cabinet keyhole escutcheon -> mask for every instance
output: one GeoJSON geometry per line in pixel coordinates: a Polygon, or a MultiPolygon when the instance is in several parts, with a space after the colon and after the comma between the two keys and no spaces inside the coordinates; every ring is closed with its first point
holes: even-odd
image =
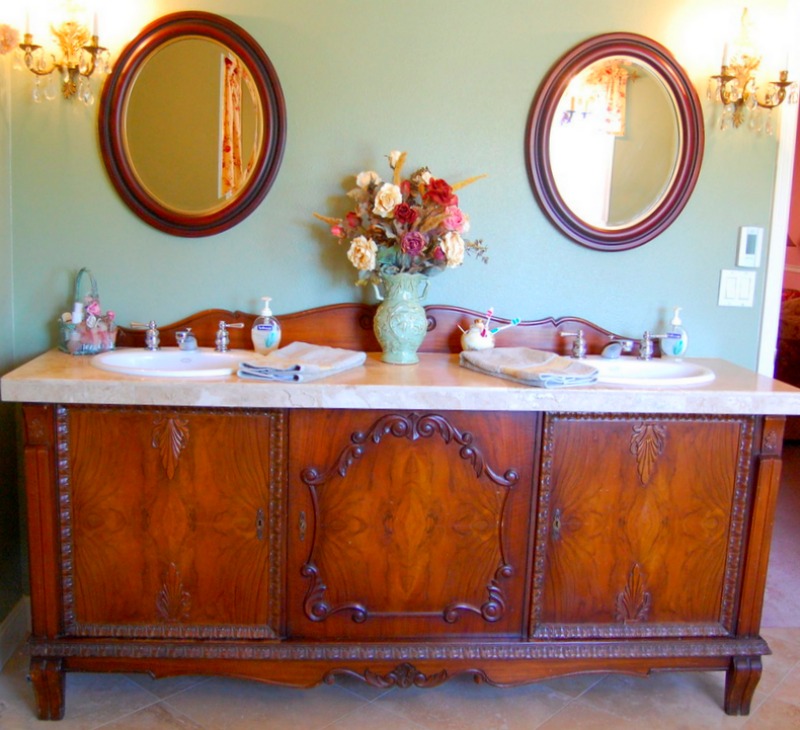
{"type": "Polygon", "coordinates": [[[307,523],[305,511],[300,511],[299,515],[298,526],[298,533],[300,542],[304,542],[305,540],[307,528],[307,523]]]}
{"type": "Polygon", "coordinates": [[[560,538],[561,522],[561,513],[560,508],[555,508],[552,525],[552,530],[553,538],[557,540],[560,538]]]}
{"type": "Polygon", "coordinates": [[[258,508],[256,515],[256,536],[259,541],[263,541],[264,537],[265,520],[265,516],[263,508],[258,508]]]}

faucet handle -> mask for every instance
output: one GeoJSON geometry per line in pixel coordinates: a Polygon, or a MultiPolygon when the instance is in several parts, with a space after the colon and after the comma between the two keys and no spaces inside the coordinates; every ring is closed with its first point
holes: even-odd
{"type": "Polygon", "coordinates": [[[130,323],[130,327],[134,329],[146,329],[145,338],[145,347],[147,350],[154,351],[159,349],[160,343],[160,335],[155,321],[151,319],[148,323],[132,322],[130,323]]]}
{"type": "Polygon", "coordinates": [[[639,344],[639,353],[638,358],[644,360],[650,360],[653,356],[653,341],[662,339],[667,336],[663,334],[652,334],[648,331],[645,331],[639,344]]]}
{"type": "Polygon", "coordinates": [[[239,329],[244,327],[244,323],[240,322],[236,323],[228,323],[224,321],[220,321],[218,330],[215,339],[215,350],[221,352],[225,352],[229,349],[230,337],[227,330],[231,328],[235,328],[239,329]]]}
{"type": "Polygon", "coordinates": [[[571,357],[575,359],[582,359],[586,357],[587,352],[587,348],[583,330],[578,328],[577,332],[562,332],[559,334],[563,337],[573,337],[575,338],[572,344],[571,353],[571,357]]]}

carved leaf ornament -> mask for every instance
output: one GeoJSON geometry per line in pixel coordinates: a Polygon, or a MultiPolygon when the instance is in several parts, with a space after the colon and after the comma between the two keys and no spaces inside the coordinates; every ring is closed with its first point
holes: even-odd
{"type": "Polygon", "coordinates": [[[625,588],[617,595],[615,619],[626,624],[643,622],[648,620],[651,605],[651,594],[645,590],[645,582],[641,572],[641,566],[636,562],[631,569],[625,588]]]}
{"type": "Polygon", "coordinates": [[[159,450],[163,467],[167,474],[168,478],[172,479],[176,470],[180,454],[186,446],[189,436],[188,422],[184,419],[172,418],[162,418],[155,422],[153,431],[152,446],[159,450]]]}
{"type": "Polygon", "coordinates": [[[191,596],[185,591],[181,576],[176,565],[171,562],[165,576],[163,585],[157,597],[156,604],[158,612],[162,619],[167,622],[179,622],[188,620],[191,606],[191,596]]]}
{"type": "Polygon", "coordinates": [[[663,454],[666,436],[666,429],[664,425],[643,422],[634,425],[630,448],[631,452],[636,458],[639,477],[643,487],[648,484],[655,470],[658,458],[663,454]]]}

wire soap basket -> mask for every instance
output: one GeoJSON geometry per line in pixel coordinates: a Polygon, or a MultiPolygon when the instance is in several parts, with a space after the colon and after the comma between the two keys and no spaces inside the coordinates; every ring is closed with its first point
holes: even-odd
{"type": "Polygon", "coordinates": [[[75,280],[72,312],[65,312],[58,318],[59,334],[58,346],[60,350],[75,355],[89,355],[114,349],[117,333],[114,311],[102,313],[96,280],[90,270],[84,267],[79,270],[75,280]]]}

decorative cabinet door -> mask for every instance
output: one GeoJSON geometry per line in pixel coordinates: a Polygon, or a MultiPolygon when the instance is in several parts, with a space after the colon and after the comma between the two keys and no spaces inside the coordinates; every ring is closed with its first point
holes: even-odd
{"type": "Polygon", "coordinates": [[[536,447],[537,414],[444,412],[318,411],[294,410],[290,415],[288,633],[291,637],[391,639],[443,635],[523,636],[529,543],[530,505],[536,447]]]}
{"type": "Polygon", "coordinates": [[[284,497],[283,417],[281,412],[197,409],[71,407],[59,410],[59,435],[64,607],[67,633],[74,635],[159,638],[276,638],[280,631],[284,497]]]}
{"type": "Polygon", "coordinates": [[[532,599],[531,635],[542,638],[642,636],[725,636],[732,632],[742,564],[751,481],[754,422],[753,417],[679,416],[595,416],[563,414],[545,418],[539,492],[532,599]]]}

